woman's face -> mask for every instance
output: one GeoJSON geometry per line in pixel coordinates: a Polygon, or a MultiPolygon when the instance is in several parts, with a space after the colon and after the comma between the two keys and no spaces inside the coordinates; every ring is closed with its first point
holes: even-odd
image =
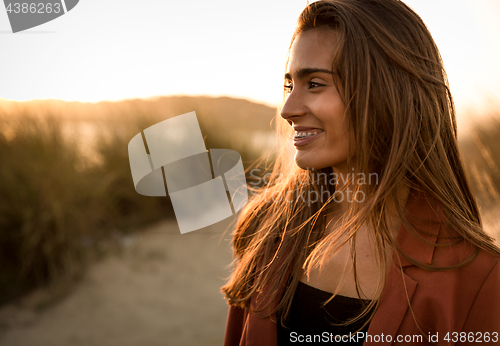
{"type": "Polygon", "coordinates": [[[295,39],[291,48],[288,66],[285,77],[285,85],[286,99],[280,114],[295,130],[293,141],[296,149],[295,162],[301,169],[318,169],[332,166],[337,172],[347,171],[346,163],[349,153],[349,132],[348,119],[345,113],[345,107],[335,84],[332,71],[333,56],[335,49],[336,35],[334,31],[329,29],[316,29],[301,33],[295,39]]]}

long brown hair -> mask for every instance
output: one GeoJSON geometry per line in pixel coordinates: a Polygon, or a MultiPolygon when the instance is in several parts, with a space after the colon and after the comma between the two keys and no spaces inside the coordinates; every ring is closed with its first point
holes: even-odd
{"type": "MultiPolygon", "coordinates": [[[[398,188],[403,186],[427,194],[441,205],[445,223],[454,228],[457,241],[465,239],[477,247],[476,253],[455,268],[473,260],[480,248],[497,255],[500,250],[482,228],[479,212],[459,154],[454,106],[439,51],[421,18],[399,0],[330,0],[310,3],[300,15],[292,41],[301,33],[309,30],[328,29],[337,32],[336,49],[332,65],[354,137],[356,155],[349,161],[350,183],[360,174],[377,174],[377,184],[351,184],[366,198],[350,205],[348,215],[335,232],[325,234],[325,211],[335,204],[335,185],[328,180],[313,177],[331,177],[332,169],[303,170],[294,165],[290,143],[292,129],[278,114],[276,120],[278,136],[282,140],[269,183],[255,193],[240,215],[234,235],[235,268],[232,277],[222,289],[230,305],[249,308],[252,296],[265,291],[268,295],[255,311],[267,309],[286,284],[284,294],[270,313],[280,312],[283,321],[287,317],[295,289],[303,270],[320,264],[349,241],[353,250],[356,232],[363,224],[369,225],[376,245],[381,278],[377,290],[377,298],[383,292],[387,268],[386,247],[392,247],[415,264],[427,270],[446,270],[411,259],[397,247],[389,232],[387,209],[389,202],[398,200],[398,188]],[[310,196],[325,196],[325,190],[330,192],[330,198],[317,198],[313,201],[310,196]]],[[[405,228],[419,238],[418,230],[405,215],[405,205],[397,204],[397,211],[405,228]]],[[[370,311],[374,312],[379,300],[374,300],[359,318],[370,311]]]]}

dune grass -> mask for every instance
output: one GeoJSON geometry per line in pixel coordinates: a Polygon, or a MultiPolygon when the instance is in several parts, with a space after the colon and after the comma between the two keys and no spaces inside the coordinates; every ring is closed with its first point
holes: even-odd
{"type": "Polygon", "coordinates": [[[133,123],[121,128],[104,128],[95,124],[94,152],[84,153],[85,136],[75,133],[67,134],[62,121],[51,117],[39,118],[24,114],[19,115],[4,122],[4,130],[0,135],[0,193],[2,197],[0,201],[0,303],[8,301],[32,288],[54,281],[75,278],[81,273],[85,263],[112,240],[147,222],[172,215],[172,209],[168,198],[149,198],[136,193],[132,183],[127,148],[128,140],[139,131],[133,123]]]}
{"type": "MultiPolygon", "coordinates": [[[[111,246],[125,234],[141,228],[147,223],[174,215],[169,198],[140,196],[134,189],[128,157],[128,143],[132,137],[144,129],[164,119],[164,115],[146,107],[128,107],[126,112],[109,112],[114,108],[107,108],[108,116],[97,118],[90,113],[88,119],[81,115],[75,118],[39,103],[35,105],[20,105],[9,112],[0,112],[0,182],[0,305],[24,294],[33,288],[52,283],[73,280],[81,274],[87,263],[104,249],[111,246]]],[[[258,156],[245,145],[244,141],[238,146],[230,138],[231,131],[221,131],[208,122],[200,122],[208,148],[230,148],[238,150],[247,164],[258,156]]],[[[66,108],[64,112],[79,111],[79,104],[66,108]]]]}
{"type": "Polygon", "coordinates": [[[485,229],[498,240],[500,239],[500,130],[500,114],[491,114],[486,120],[474,124],[468,137],[460,142],[460,146],[471,184],[476,196],[481,212],[485,229]]]}

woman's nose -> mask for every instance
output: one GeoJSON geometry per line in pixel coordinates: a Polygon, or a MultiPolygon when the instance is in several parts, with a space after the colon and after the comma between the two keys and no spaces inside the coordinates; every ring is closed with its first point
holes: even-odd
{"type": "Polygon", "coordinates": [[[285,101],[281,110],[280,116],[289,122],[292,121],[294,117],[299,117],[303,116],[307,114],[307,108],[302,99],[298,94],[293,91],[288,95],[285,101]]]}

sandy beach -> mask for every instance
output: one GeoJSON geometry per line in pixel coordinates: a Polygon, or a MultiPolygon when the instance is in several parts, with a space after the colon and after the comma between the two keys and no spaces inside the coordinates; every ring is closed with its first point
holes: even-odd
{"type": "Polygon", "coordinates": [[[231,220],[229,219],[204,229],[181,235],[175,220],[163,221],[134,236],[123,239],[122,249],[118,253],[110,254],[90,267],[81,281],[65,297],[44,306],[44,299],[49,299],[42,289],[19,302],[0,308],[0,346],[138,346],[174,345],[179,346],[206,345],[222,345],[227,311],[227,306],[219,290],[229,272],[228,266],[231,262],[230,237],[225,231],[231,220]]]}

